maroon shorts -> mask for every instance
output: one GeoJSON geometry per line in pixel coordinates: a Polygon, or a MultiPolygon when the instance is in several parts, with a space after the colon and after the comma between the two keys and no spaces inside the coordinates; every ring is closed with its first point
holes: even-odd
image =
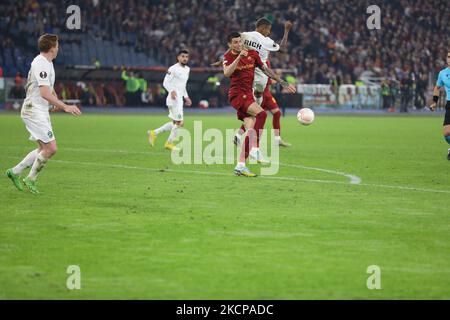
{"type": "Polygon", "coordinates": [[[250,116],[247,112],[248,108],[251,104],[255,102],[255,100],[252,92],[251,91],[247,93],[241,93],[238,95],[233,96],[229,97],[229,101],[231,105],[237,112],[237,118],[242,121],[247,117],[251,117],[250,116]]]}
{"type": "Polygon", "coordinates": [[[268,83],[263,93],[263,101],[261,106],[264,110],[268,111],[269,110],[273,110],[279,107],[276,100],[271,93],[269,89],[269,85],[268,83]]]}

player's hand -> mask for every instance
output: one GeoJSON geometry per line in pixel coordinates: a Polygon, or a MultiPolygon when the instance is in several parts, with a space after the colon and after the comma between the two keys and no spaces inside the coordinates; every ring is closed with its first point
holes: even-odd
{"type": "Polygon", "coordinates": [[[170,93],[171,99],[176,100],[177,99],[177,95],[176,91],[173,91],[170,93]]]}
{"type": "Polygon", "coordinates": [[[294,24],[290,21],[286,21],[284,25],[284,29],[287,31],[290,31],[292,29],[293,25],[294,24]]]}
{"type": "Polygon", "coordinates": [[[188,107],[192,106],[192,102],[190,98],[189,97],[185,97],[185,105],[188,107]]]}
{"type": "Polygon", "coordinates": [[[239,57],[243,58],[241,57],[247,57],[248,53],[248,51],[244,49],[240,51],[239,57]]]}
{"type": "Polygon", "coordinates": [[[295,86],[284,81],[282,81],[281,84],[284,89],[285,89],[286,93],[296,93],[296,88],[295,86]]]}
{"type": "Polygon", "coordinates": [[[437,104],[435,103],[437,102],[433,102],[429,107],[430,110],[434,112],[437,104]]]}
{"type": "Polygon", "coordinates": [[[296,87],[294,85],[290,85],[286,88],[287,92],[292,93],[296,93],[296,87]]]}
{"type": "Polygon", "coordinates": [[[64,107],[64,111],[67,113],[69,113],[75,116],[78,116],[82,114],[78,107],[75,105],[67,105],[64,107]]]}
{"type": "Polygon", "coordinates": [[[210,66],[214,67],[218,67],[222,65],[223,64],[223,60],[221,60],[216,62],[215,62],[210,65],[210,66]]]}

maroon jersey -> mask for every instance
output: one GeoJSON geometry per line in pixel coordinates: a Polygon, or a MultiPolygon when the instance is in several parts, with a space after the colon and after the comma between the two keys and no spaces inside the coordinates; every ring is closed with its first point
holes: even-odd
{"type": "MultiPolygon", "coordinates": [[[[247,57],[242,57],[239,62],[234,72],[230,77],[229,97],[238,95],[242,93],[247,93],[252,92],[253,88],[254,74],[255,68],[258,67],[262,69],[264,65],[257,51],[253,50],[249,50],[247,57]]],[[[233,54],[231,50],[224,55],[224,65],[229,66],[237,58],[239,54],[233,54]]]]}

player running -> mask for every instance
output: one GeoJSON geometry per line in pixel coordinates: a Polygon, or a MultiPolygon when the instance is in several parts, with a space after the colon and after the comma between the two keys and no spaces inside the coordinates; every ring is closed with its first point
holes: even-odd
{"type": "MultiPolygon", "coordinates": [[[[224,76],[230,77],[229,100],[230,104],[236,109],[238,119],[242,121],[249,133],[246,137],[242,147],[238,163],[234,170],[235,174],[250,177],[256,176],[245,165],[251,147],[256,147],[265,124],[267,114],[255,100],[253,93],[253,85],[255,70],[256,67],[260,68],[266,75],[278,82],[291,93],[295,93],[295,87],[291,86],[285,81],[279,78],[274,71],[267,67],[262,61],[258,53],[254,50],[244,50],[242,45],[240,33],[236,32],[232,32],[227,38],[228,45],[230,50],[225,54],[223,64],[224,76]]],[[[259,152],[256,159],[261,161],[259,152]]]]}
{"type": "MultiPolygon", "coordinates": [[[[261,18],[256,21],[256,27],[255,31],[241,33],[241,35],[244,47],[258,52],[263,64],[270,68],[269,56],[270,52],[274,52],[278,51],[282,53],[287,53],[287,42],[289,33],[292,27],[292,22],[287,21],[284,26],[284,35],[279,45],[273,40],[269,36],[271,32],[272,24],[267,18],[261,18]]],[[[292,144],[282,141],[280,134],[281,126],[280,122],[281,114],[279,107],[275,99],[270,92],[270,78],[259,68],[255,68],[255,76],[253,85],[253,89],[256,100],[262,107],[265,110],[271,112],[273,116],[272,121],[272,125],[275,132],[275,143],[280,146],[288,147],[292,144]]],[[[236,134],[235,139],[235,143],[239,145],[245,128],[243,126],[236,134]]]]}
{"type": "Polygon", "coordinates": [[[49,111],[55,111],[62,110],[75,116],[81,115],[81,112],[76,105],[67,105],[58,98],[54,90],[55,74],[54,66],[52,61],[57,57],[59,48],[58,36],[51,34],[44,34],[38,40],[39,55],[35,57],[31,64],[26,85],[26,97],[23,103],[21,111],[21,117],[26,127],[30,134],[30,140],[37,141],[38,147],[32,151],[18,164],[13,168],[7,170],[6,174],[11,180],[18,190],[23,191],[23,183],[30,192],[35,194],[39,193],[36,184],[38,173],[42,170],[46,163],[57,151],[57,145],[50,119],[49,111]],[[27,177],[21,180],[20,175],[27,167],[32,167],[27,177]]]}
{"type": "MultiPolygon", "coordinates": [[[[443,87],[445,87],[447,104],[446,102],[446,109],[443,126],[443,133],[444,137],[448,144],[450,144],[450,50],[448,50],[447,57],[447,67],[440,71],[437,81],[436,85],[433,92],[433,102],[430,108],[433,112],[436,106],[439,99],[439,90],[443,87]]],[[[448,151],[447,159],[450,160],[450,147],[448,151]]]]}
{"type": "Polygon", "coordinates": [[[188,95],[186,88],[186,85],[189,78],[190,69],[187,65],[189,58],[189,52],[186,50],[180,50],[177,55],[177,63],[171,66],[168,70],[163,82],[164,87],[168,93],[166,100],[166,104],[169,110],[169,114],[168,116],[172,121],[168,122],[157,129],[147,131],[149,142],[154,147],[157,136],[161,133],[167,131],[171,131],[168,139],[165,144],[165,149],[176,151],[177,149],[173,143],[173,142],[177,135],[177,131],[179,127],[183,127],[184,123],[183,114],[183,105],[191,106],[192,102],[188,95]]]}

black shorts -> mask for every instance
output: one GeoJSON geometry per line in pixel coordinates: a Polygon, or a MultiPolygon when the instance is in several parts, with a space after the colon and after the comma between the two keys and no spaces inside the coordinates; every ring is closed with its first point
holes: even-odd
{"type": "Polygon", "coordinates": [[[450,125],[450,101],[447,101],[445,114],[444,121],[443,125],[445,126],[450,125]]]}

